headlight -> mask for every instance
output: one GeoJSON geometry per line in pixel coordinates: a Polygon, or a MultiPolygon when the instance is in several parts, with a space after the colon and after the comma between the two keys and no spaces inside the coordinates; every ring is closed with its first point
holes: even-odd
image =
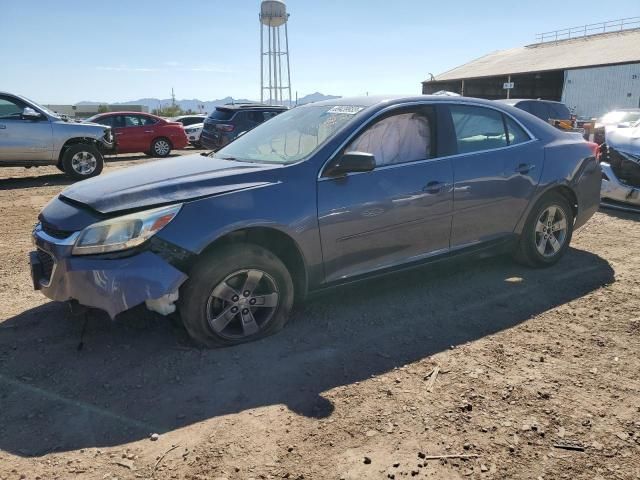
{"type": "Polygon", "coordinates": [[[135,213],[99,222],[85,228],[77,239],[72,251],[73,255],[80,255],[104,253],[125,250],[140,245],[167,225],[178,213],[182,205],[180,204],[135,213]]]}
{"type": "Polygon", "coordinates": [[[184,131],[188,134],[190,134],[195,133],[198,129],[196,128],[189,128],[184,131]]]}

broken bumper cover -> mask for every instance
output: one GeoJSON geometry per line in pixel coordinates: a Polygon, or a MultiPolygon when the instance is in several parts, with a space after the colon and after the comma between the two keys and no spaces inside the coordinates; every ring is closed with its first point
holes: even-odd
{"type": "Polygon", "coordinates": [[[53,300],[60,301],[76,300],[79,304],[107,311],[111,318],[124,311],[150,300],[160,299],[168,295],[174,295],[187,276],[151,251],[144,251],[125,257],[109,257],[97,255],[85,256],[72,256],[71,251],[78,234],[62,239],[51,237],[37,225],[32,234],[37,251],[31,253],[29,257],[34,288],[41,290],[44,295],[53,300]]]}
{"type": "Polygon", "coordinates": [[[624,183],[618,178],[610,165],[603,162],[601,165],[603,175],[601,187],[601,195],[602,203],[608,206],[618,206],[615,204],[625,204],[640,209],[640,188],[628,185],[624,183]]]}

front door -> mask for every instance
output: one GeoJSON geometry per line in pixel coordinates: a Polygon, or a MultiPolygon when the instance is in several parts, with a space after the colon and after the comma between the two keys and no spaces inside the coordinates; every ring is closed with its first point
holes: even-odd
{"type": "Polygon", "coordinates": [[[366,128],[344,151],[357,151],[375,154],[377,167],[371,172],[350,174],[342,178],[320,178],[318,184],[318,214],[325,270],[326,281],[330,282],[420,259],[432,254],[447,252],[449,247],[452,207],[452,167],[449,159],[437,157],[435,114],[431,107],[424,106],[398,110],[377,120],[366,128]]]}
{"type": "Polygon", "coordinates": [[[146,152],[150,150],[151,140],[153,133],[152,127],[146,126],[144,117],[137,115],[130,114],[128,115],[117,115],[114,121],[115,128],[114,129],[117,141],[117,151],[120,153],[125,153],[146,152]]]}
{"type": "Polygon", "coordinates": [[[43,115],[41,119],[35,120],[23,118],[22,113],[25,107],[30,106],[18,98],[6,95],[0,95],[0,162],[23,161],[39,161],[44,162],[53,160],[53,140],[52,125],[48,118],[43,115]]]}
{"type": "Polygon", "coordinates": [[[455,180],[454,185],[454,210],[451,237],[451,248],[460,248],[512,235],[516,225],[534,192],[540,177],[543,154],[541,148],[513,119],[497,110],[485,107],[466,105],[449,105],[458,152],[452,160],[455,180]]]}

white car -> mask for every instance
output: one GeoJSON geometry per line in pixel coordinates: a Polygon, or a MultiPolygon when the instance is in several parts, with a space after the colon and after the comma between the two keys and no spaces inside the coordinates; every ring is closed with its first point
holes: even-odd
{"type": "Polygon", "coordinates": [[[182,124],[189,140],[190,144],[200,149],[200,137],[206,116],[205,114],[191,114],[189,115],[184,115],[172,118],[171,120],[182,124]]]}
{"type": "Polygon", "coordinates": [[[185,128],[185,132],[191,145],[197,148],[201,148],[200,139],[204,124],[205,123],[199,123],[197,124],[193,124],[185,128]]]}

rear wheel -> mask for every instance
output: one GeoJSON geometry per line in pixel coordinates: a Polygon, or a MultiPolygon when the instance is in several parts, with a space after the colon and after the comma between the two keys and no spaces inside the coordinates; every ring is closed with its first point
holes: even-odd
{"type": "Polygon", "coordinates": [[[538,201],[530,213],[520,238],[515,254],[516,261],[534,267],[541,267],[553,265],[562,257],[568,248],[572,237],[574,220],[572,207],[562,194],[552,192],[546,195],[538,201]]]}
{"type": "Polygon", "coordinates": [[[62,170],[68,175],[77,180],[80,180],[99,175],[103,169],[104,163],[103,156],[95,146],[88,144],[77,144],[67,148],[63,155],[62,162],[62,170]]]}
{"type": "Polygon", "coordinates": [[[282,261],[269,251],[259,246],[250,244],[224,246],[205,255],[192,271],[188,280],[182,288],[179,303],[179,311],[186,329],[192,338],[198,343],[206,347],[227,346],[255,340],[277,332],[286,324],[293,302],[294,295],[292,278],[282,261]]]}
{"type": "Polygon", "coordinates": [[[172,146],[168,139],[164,138],[158,138],[153,141],[151,145],[151,153],[153,156],[162,158],[166,157],[170,154],[172,146]]]}

